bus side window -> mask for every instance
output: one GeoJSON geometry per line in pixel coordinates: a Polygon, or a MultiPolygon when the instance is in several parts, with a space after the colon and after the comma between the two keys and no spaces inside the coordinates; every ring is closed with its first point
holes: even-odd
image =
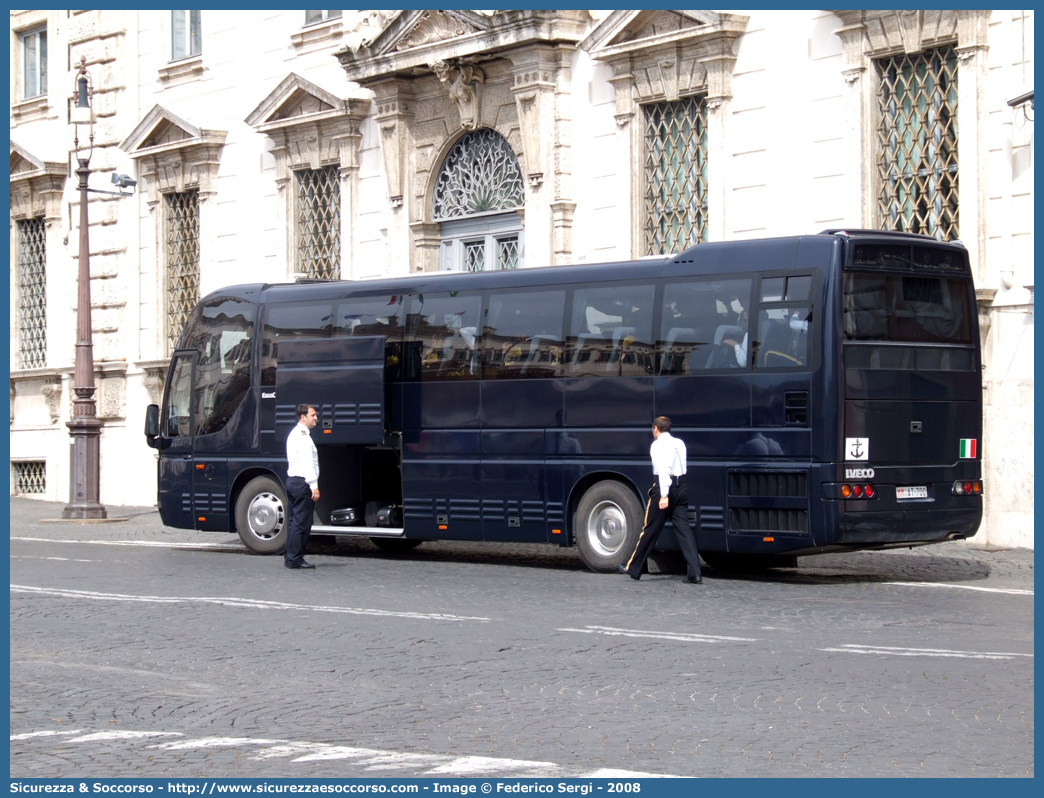
{"type": "Polygon", "coordinates": [[[333,327],[334,311],[329,302],[316,303],[312,302],[300,304],[268,305],[265,312],[261,359],[261,386],[276,386],[278,361],[278,345],[280,340],[300,338],[330,338],[333,327]]]}
{"type": "Polygon", "coordinates": [[[385,336],[385,380],[397,380],[401,378],[403,371],[403,327],[401,321],[406,298],[402,295],[351,297],[339,303],[334,319],[333,337],[385,336]]]}
{"type": "Polygon", "coordinates": [[[809,331],[813,316],[809,303],[811,284],[811,275],[788,275],[784,277],[762,278],[761,283],[761,307],[758,314],[757,337],[755,343],[755,368],[774,369],[807,369],[809,331]]]}
{"type": "Polygon", "coordinates": [[[407,359],[405,378],[426,381],[438,381],[479,379],[478,331],[481,294],[455,292],[451,294],[424,293],[409,297],[410,307],[407,319],[403,358],[407,359]]]}
{"type": "Polygon", "coordinates": [[[705,280],[668,283],[665,287],[660,331],[657,342],[658,370],[659,374],[690,374],[708,370],[746,368],[750,361],[747,351],[751,279],[726,280],[705,280]]]}
{"type": "Polygon", "coordinates": [[[563,337],[565,290],[495,293],[491,293],[483,322],[482,342],[484,379],[508,379],[554,377],[563,376],[563,337]]]}
{"type": "Polygon", "coordinates": [[[652,284],[630,284],[577,288],[574,294],[572,319],[566,359],[566,376],[644,376],[654,373],[655,347],[652,334],[654,288],[652,284]]]}

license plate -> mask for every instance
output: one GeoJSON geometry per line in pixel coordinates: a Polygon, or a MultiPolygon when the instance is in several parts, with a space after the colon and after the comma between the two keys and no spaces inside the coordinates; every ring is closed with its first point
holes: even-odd
{"type": "Polygon", "coordinates": [[[896,496],[897,500],[910,499],[928,499],[927,486],[908,486],[906,487],[896,487],[896,496]]]}

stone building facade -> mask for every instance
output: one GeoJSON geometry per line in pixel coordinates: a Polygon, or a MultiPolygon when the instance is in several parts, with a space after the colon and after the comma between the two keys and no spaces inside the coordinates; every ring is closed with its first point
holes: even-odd
{"type": "Polygon", "coordinates": [[[837,227],[903,227],[965,242],[975,270],[984,353],[986,517],[977,542],[1033,547],[1033,493],[1020,489],[1033,475],[1033,11],[200,11],[11,11],[11,492],[67,501],[79,203],[68,114],[74,64],[85,56],[96,88],[92,188],[107,188],[112,171],[138,180],[132,197],[92,194],[89,205],[94,352],[102,435],[101,501],[109,505],[155,502],[155,455],[141,440],[145,405],[156,401],[178,328],[195,299],[226,284],[314,277],[361,279],[443,269],[508,268],[613,260],[675,251],[694,242],[806,233],[837,227]],[[923,159],[920,190],[931,202],[912,204],[890,183],[888,154],[923,159]],[[925,96],[931,120],[895,117],[884,98],[906,92],[925,96]],[[924,125],[925,151],[901,143],[911,125],[924,125]],[[681,211],[663,202],[664,180],[686,198],[681,211]],[[686,177],[662,165],[685,160],[686,177]]]}

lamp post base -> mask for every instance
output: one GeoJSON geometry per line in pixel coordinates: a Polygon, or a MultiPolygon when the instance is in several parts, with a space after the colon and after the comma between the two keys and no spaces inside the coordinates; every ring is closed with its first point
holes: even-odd
{"type": "Polygon", "coordinates": [[[71,442],[70,475],[70,502],[63,508],[62,518],[68,520],[94,520],[107,518],[106,508],[99,502],[100,429],[102,424],[96,417],[75,417],[66,425],[70,428],[71,442]]]}

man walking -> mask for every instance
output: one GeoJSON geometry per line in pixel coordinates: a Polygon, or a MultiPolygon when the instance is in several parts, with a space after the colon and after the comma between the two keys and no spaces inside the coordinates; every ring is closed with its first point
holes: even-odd
{"type": "Polygon", "coordinates": [[[687,574],[683,582],[693,584],[702,583],[700,562],[694,537],[689,524],[685,476],[687,469],[687,454],[684,442],[670,434],[671,420],[663,415],[655,419],[652,430],[654,439],[650,451],[656,483],[650,488],[644,527],[639,537],[635,550],[626,566],[620,564],[619,571],[639,581],[646,559],[668,518],[672,521],[680,548],[687,562],[687,574]]]}
{"type": "Polygon", "coordinates": [[[309,431],[316,426],[318,419],[316,408],[307,404],[299,404],[296,409],[298,422],[287,438],[288,480],[286,486],[290,507],[290,522],[284,554],[286,567],[293,569],[311,569],[316,567],[305,561],[304,555],[311,529],[314,507],[321,494],[318,488],[319,466],[317,450],[309,431]]]}

